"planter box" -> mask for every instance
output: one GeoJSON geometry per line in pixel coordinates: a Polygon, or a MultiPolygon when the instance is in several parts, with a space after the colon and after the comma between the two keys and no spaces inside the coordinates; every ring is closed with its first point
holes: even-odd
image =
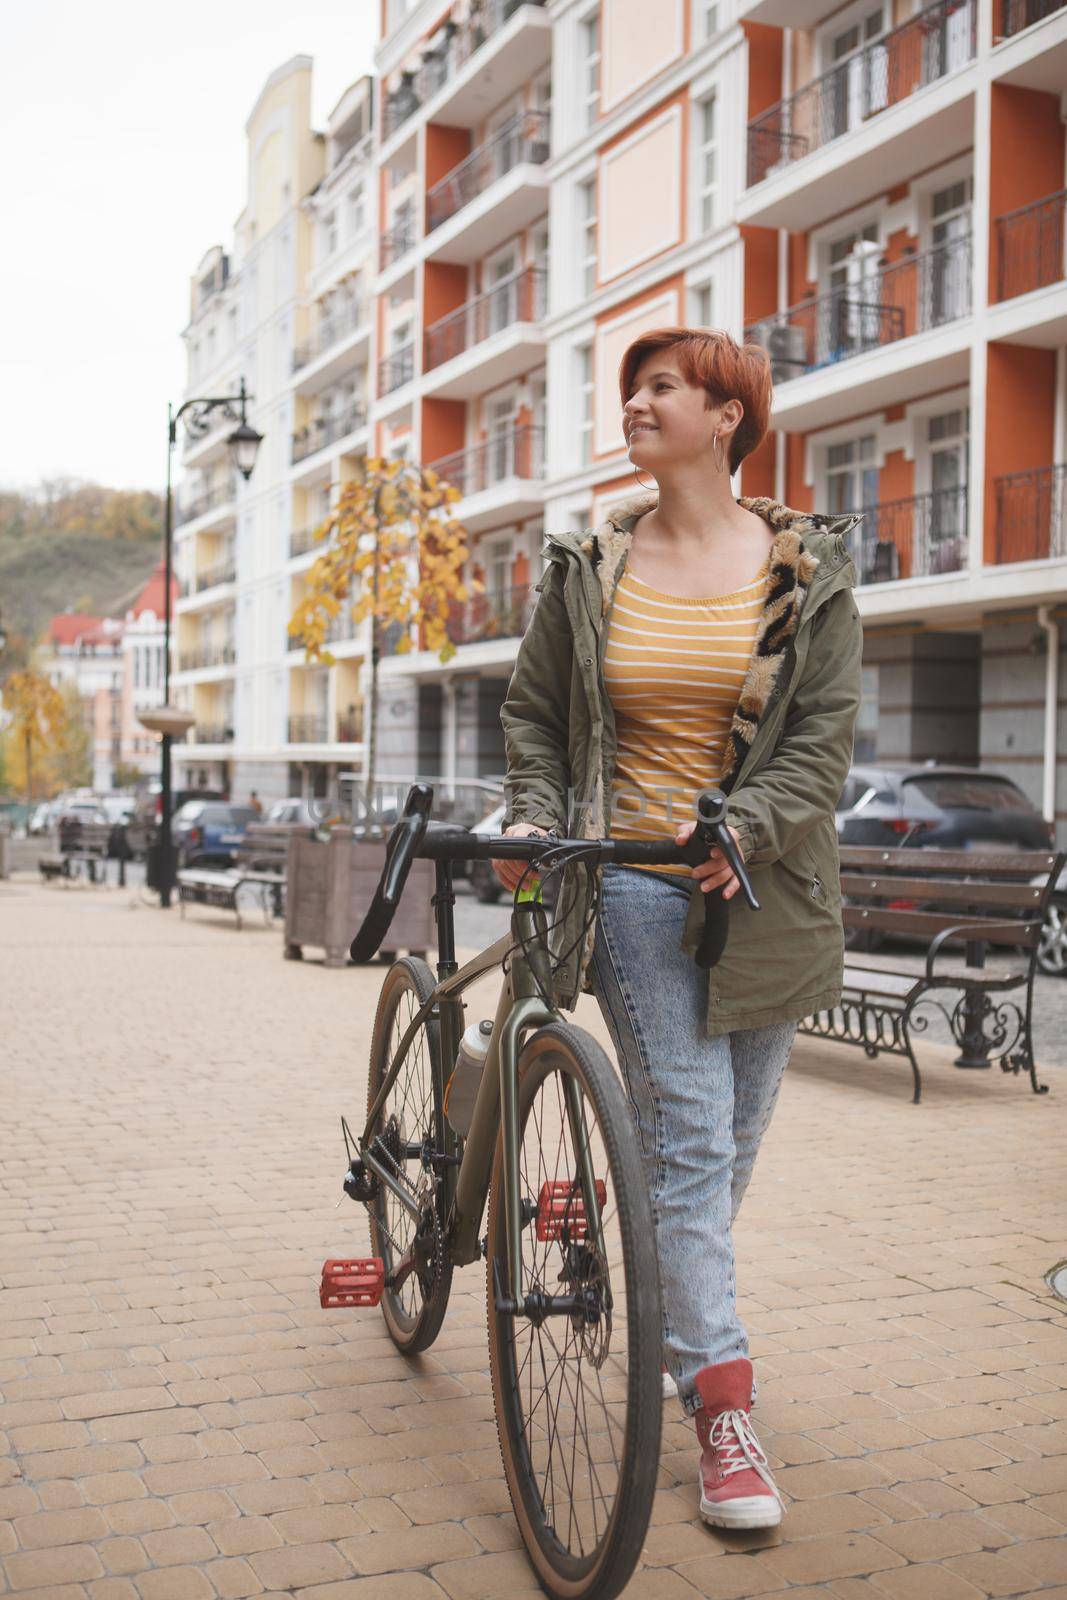
{"type": "MultiPolygon", "coordinates": [[[[347,963],[349,946],[373,898],[385,862],[385,839],[359,840],[339,831],[326,842],[313,837],[293,837],[289,840],[286,871],[285,958],[301,960],[304,944],[324,949],[326,967],[344,967],[347,963]]],[[[422,955],[435,944],[436,933],[431,899],[434,889],[434,864],[426,860],[413,861],[404,893],[382,948],[389,958],[401,949],[422,955]]]]}

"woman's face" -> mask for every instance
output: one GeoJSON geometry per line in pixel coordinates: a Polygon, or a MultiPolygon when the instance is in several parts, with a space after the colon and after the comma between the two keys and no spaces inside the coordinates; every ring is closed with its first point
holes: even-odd
{"type": "Polygon", "coordinates": [[[728,435],[744,413],[739,401],[730,400],[725,407],[705,409],[706,392],[702,386],[690,384],[682,374],[671,351],[657,351],[647,356],[635,374],[631,393],[624,406],[623,423],[629,460],[653,473],[667,465],[696,461],[707,467],[712,461],[712,442],[717,429],[721,432],[723,445],[728,447],[728,435]]]}

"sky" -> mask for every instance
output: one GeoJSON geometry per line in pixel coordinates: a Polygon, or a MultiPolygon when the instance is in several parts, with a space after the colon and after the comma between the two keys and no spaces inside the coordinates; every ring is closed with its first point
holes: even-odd
{"type": "Polygon", "coordinates": [[[0,257],[0,487],[28,488],[44,478],[74,477],[118,488],[163,488],[166,466],[167,403],[180,401],[185,367],[181,331],[188,317],[189,278],[211,244],[229,246],[246,191],[245,122],[269,73],[297,53],[314,57],[312,117],[318,129],[348,84],[373,68],[379,0],[183,0],[177,5],[141,0],[34,0],[4,7],[0,31],[0,198],[3,210],[0,257]]]}

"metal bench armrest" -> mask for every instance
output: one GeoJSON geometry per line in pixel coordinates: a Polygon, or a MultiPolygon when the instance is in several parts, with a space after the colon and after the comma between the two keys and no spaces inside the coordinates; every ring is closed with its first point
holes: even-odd
{"type": "Polygon", "coordinates": [[[936,958],[945,942],[954,936],[965,935],[969,943],[981,940],[984,936],[994,935],[1019,924],[1013,924],[1003,919],[998,919],[980,923],[971,922],[951,926],[942,930],[932,938],[927,952],[925,977],[928,981],[935,978],[934,965],[936,958]]]}

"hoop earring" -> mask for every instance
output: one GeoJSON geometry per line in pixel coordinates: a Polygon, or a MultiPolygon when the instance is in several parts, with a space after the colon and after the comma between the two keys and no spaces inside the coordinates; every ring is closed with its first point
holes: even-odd
{"type": "Polygon", "coordinates": [[[658,487],[654,480],[653,486],[646,486],[640,483],[639,469],[635,468],[634,473],[641,488],[646,490],[652,487],[658,487]]]}
{"type": "Polygon", "coordinates": [[[728,465],[725,447],[722,443],[719,433],[717,431],[713,438],[713,457],[716,468],[721,474],[727,471],[728,465]]]}

